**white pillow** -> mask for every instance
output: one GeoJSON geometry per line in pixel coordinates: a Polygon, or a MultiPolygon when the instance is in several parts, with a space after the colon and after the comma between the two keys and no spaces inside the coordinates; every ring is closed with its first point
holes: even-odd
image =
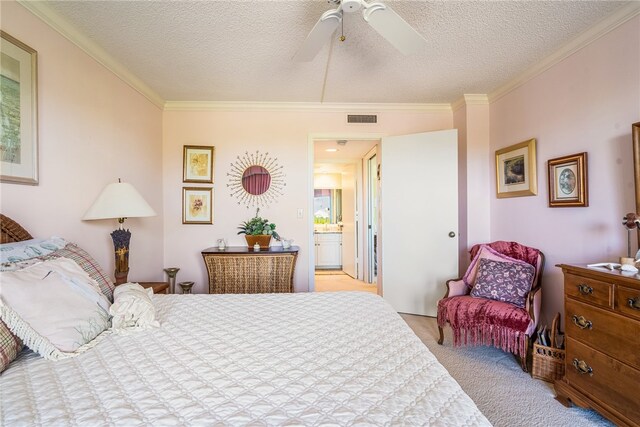
{"type": "Polygon", "coordinates": [[[47,255],[65,246],[67,242],[62,238],[54,236],[48,239],[34,239],[18,242],[8,243],[0,245],[0,263],[18,262],[27,260],[41,256],[47,255]]]}
{"type": "Polygon", "coordinates": [[[23,340],[24,344],[44,357],[55,360],[76,355],[74,352],[80,352],[86,349],[81,347],[89,345],[98,335],[109,328],[109,314],[110,302],[100,291],[98,284],[73,261],[65,258],[57,258],[35,264],[19,271],[0,272],[0,317],[9,327],[14,334],[23,340]]]}
{"type": "Polygon", "coordinates": [[[112,329],[117,332],[133,329],[146,329],[154,327],[160,327],[159,322],[155,320],[155,308],[151,299],[154,291],[150,288],[146,289],[136,283],[127,283],[116,286],[114,293],[114,302],[111,306],[110,313],[113,316],[112,321],[112,329]]]}

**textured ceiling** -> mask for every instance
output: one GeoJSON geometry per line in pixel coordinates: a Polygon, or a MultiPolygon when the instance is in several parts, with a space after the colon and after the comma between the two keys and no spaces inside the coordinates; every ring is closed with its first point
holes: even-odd
{"type": "Polygon", "coordinates": [[[343,22],[346,41],[341,42],[334,36],[311,63],[296,63],[291,59],[321,14],[334,7],[322,0],[274,1],[255,0],[251,1],[48,1],[47,5],[153,89],[165,100],[172,101],[431,103],[448,103],[458,100],[464,93],[489,93],[517,76],[623,6],[628,2],[596,1],[385,1],[428,40],[427,49],[406,58],[365,23],[360,14],[347,14],[343,22]]]}

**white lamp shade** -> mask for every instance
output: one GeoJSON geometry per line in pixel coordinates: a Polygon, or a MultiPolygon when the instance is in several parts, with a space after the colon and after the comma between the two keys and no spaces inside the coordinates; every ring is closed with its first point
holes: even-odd
{"type": "Polygon", "coordinates": [[[119,182],[107,185],[93,204],[84,215],[83,220],[90,220],[120,218],[145,217],[154,216],[157,214],[131,184],[119,182]]]}

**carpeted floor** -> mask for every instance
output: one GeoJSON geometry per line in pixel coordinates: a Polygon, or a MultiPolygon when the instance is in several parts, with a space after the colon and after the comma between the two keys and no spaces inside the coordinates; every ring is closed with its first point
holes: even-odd
{"type": "Polygon", "coordinates": [[[437,344],[438,331],[435,318],[409,315],[401,315],[407,323],[456,380],[495,427],[536,427],[540,426],[567,427],[614,426],[594,411],[573,407],[568,409],[554,399],[555,394],[550,383],[534,379],[528,374],[522,371],[514,357],[497,349],[489,347],[470,347],[452,348],[451,329],[445,329],[445,339],[443,347],[437,344]]]}

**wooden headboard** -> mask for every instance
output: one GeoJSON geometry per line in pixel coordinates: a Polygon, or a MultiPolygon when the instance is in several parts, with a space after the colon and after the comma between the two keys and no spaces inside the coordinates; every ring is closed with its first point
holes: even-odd
{"type": "Polygon", "coordinates": [[[0,214],[0,243],[9,243],[32,239],[33,237],[21,226],[10,218],[4,215],[0,214]]]}

